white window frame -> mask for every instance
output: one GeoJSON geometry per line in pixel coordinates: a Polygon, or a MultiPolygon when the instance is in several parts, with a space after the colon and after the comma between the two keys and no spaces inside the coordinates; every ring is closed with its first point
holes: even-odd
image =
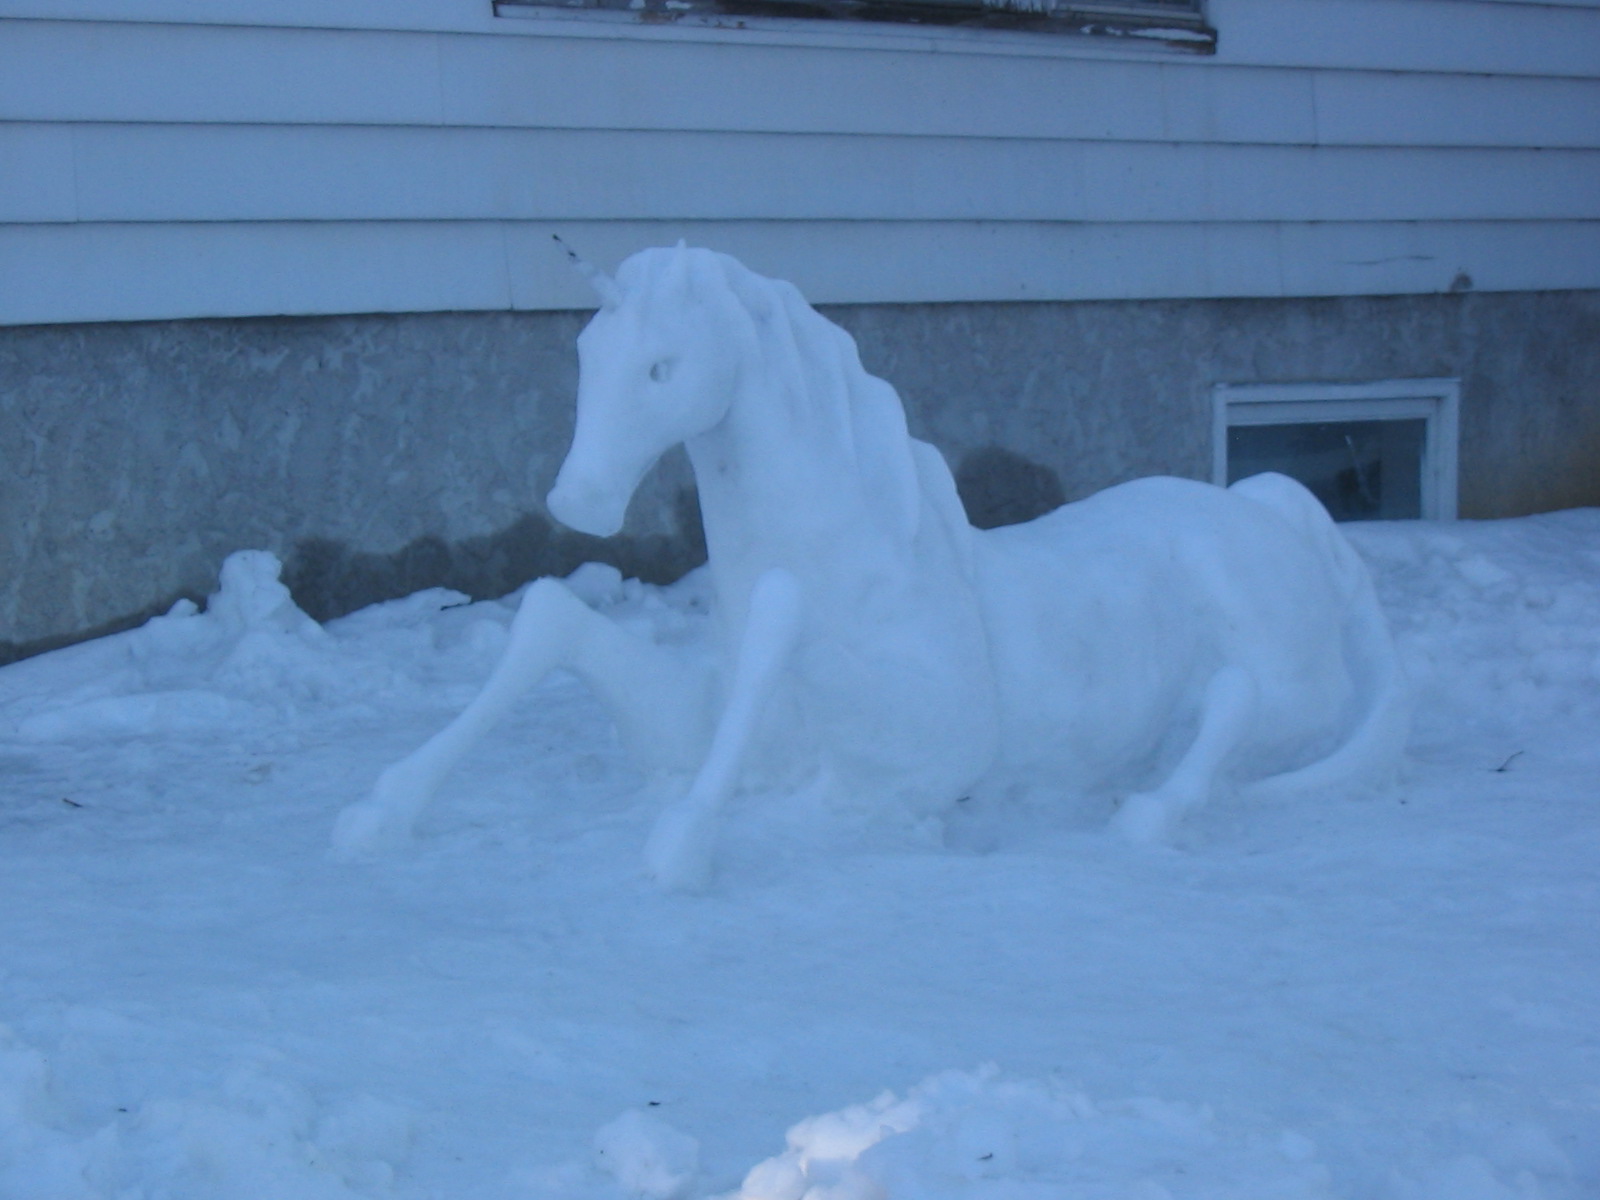
{"type": "Polygon", "coordinates": [[[1225,487],[1228,477],[1227,430],[1238,426],[1359,421],[1421,419],[1426,421],[1421,470],[1421,518],[1453,521],[1457,516],[1460,380],[1455,378],[1422,378],[1359,383],[1217,384],[1213,390],[1213,482],[1225,487]]]}

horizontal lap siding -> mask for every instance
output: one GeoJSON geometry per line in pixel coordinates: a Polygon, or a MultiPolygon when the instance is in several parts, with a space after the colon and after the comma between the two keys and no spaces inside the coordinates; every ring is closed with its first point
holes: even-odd
{"type": "MultiPolygon", "coordinates": [[[[29,312],[65,313],[50,320],[118,320],[304,312],[414,311],[593,307],[594,298],[548,241],[553,232],[605,263],[669,235],[728,251],[763,273],[796,279],[813,301],[877,303],[1051,299],[1368,295],[1439,292],[1465,274],[1481,290],[1510,291],[1591,288],[1600,276],[1600,222],[1098,225],[1064,223],[932,223],[896,222],[683,222],[663,228],[660,222],[408,223],[41,225],[0,227],[0,278],[26,280],[29,312]]],[[[0,314],[21,313],[13,291],[0,291],[0,314]]]]}
{"type": "MultiPolygon", "coordinates": [[[[8,120],[321,125],[431,125],[487,127],[700,130],[763,133],[830,133],[1290,144],[1600,146],[1600,65],[1585,78],[1234,66],[1211,60],[1087,59],[540,36],[441,36],[383,32],[14,21],[0,24],[0,113],[8,120]]],[[[1600,47],[1600,10],[1594,11],[1590,36],[1600,47]]],[[[516,29],[534,22],[506,19],[497,28],[516,29]]]]}
{"type": "Polygon", "coordinates": [[[1227,31],[1220,40],[1219,60],[1229,63],[1377,70],[1454,72],[1593,77],[1600,73],[1600,38],[1595,37],[1600,12],[1590,5],[1552,4],[1539,6],[1457,0],[1210,0],[1209,11],[1213,24],[1227,31]]]}
{"type": "Polygon", "coordinates": [[[34,187],[0,186],[0,222],[61,222],[463,220],[813,220],[1195,222],[1581,219],[1594,214],[1600,190],[1600,150],[1269,146],[638,131],[208,126],[27,126],[0,127],[0,156],[27,159],[34,187]]]}
{"type": "MultiPolygon", "coordinates": [[[[32,20],[0,21],[0,321],[17,322],[264,313],[563,307],[583,302],[546,238],[559,228],[600,259],[679,236],[732,250],[829,301],[1352,294],[1442,290],[1466,274],[1477,288],[1529,290],[1600,285],[1600,9],[1448,0],[1217,0],[1210,10],[1223,35],[1217,60],[1017,53],[1041,42],[1004,41],[1005,53],[944,50],[748,44],[711,36],[591,36],[604,27],[485,19],[479,6],[440,2],[433,31],[32,20]]],[[[374,11],[327,0],[329,18],[374,11]]],[[[211,15],[268,11],[234,0],[211,15]]],[[[202,9],[162,0],[168,20],[202,9]]],[[[0,0],[0,15],[32,12],[22,0],[0,0]]]]}

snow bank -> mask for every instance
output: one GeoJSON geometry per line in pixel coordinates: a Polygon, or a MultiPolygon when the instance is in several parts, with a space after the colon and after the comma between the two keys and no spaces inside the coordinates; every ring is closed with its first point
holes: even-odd
{"type": "Polygon", "coordinates": [[[230,556],[222,567],[219,587],[203,612],[187,599],[137,629],[14,665],[0,681],[0,724],[24,740],[45,741],[226,727],[273,716],[287,717],[306,707],[393,692],[394,673],[373,656],[352,656],[296,606],[279,578],[281,563],[266,551],[241,551],[230,556]]]}
{"type": "MultiPolygon", "coordinates": [[[[254,550],[231,554],[221,569],[219,587],[202,610],[187,599],[136,629],[15,663],[0,673],[0,735],[34,743],[208,732],[261,724],[291,724],[331,712],[358,717],[399,709],[458,709],[469,700],[502,651],[519,594],[475,604],[459,592],[438,588],[378,604],[321,627],[297,607],[280,577],[281,563],[270,552],[254,550]]],[[[705,583],[695,575],[671,590],[650,588],[603,564],[584,564],[567,581],[580,597],[632,629],[663,641],[688,642],[704,635],[705,583]]]]}
{"type": "Polygon", "coordinates": [[[1289,1130],[1244,1130],[1223,1126],[1209,1109],[1153,1099],[1135,1099],[1097,1104],[1069,1087],[1005,1078],[991,1065],[975,1072],[950,1071],[926,1079],[899,1098],[888,1091],[869,1103],[804,1120],[789,1130],[787,1151],[756,1166],[729,1200],[1197,1200],[1302,1200],[1330,1196],[1329,1175],[1308,1138],[1289,1130]]]}
{"type": "Polygon", "coordinates": [[[699,1170],[699,1142],[649,1114],[633,1108],[597,1132],[594,1141],[597,1165],[613,1177],[628,1194],[646,1200],[677,1200],[686,1195],[699,1170]]]}
{"type": "MultiPolygon", "coordinates": [[[[1313,1140],[1292,1129],[1253,1127],[1221,1119],[1210,1107],[1145,1098],[1098,1103],[1062,1085],[1005,1077],[991,1064],[975,1072],[950,1071],[929,1077],[900,1098],[888,1091],[868,1103],[805,1119],[789,1130],[786,1151],[755,1166],[739,1189],[721,1200],[1315,1200],[1349,1196],[1349,1189],[1336,1185],[1313,1140]]],[[[1523,1125],[1509,1130],[1480,1131],[1479,1151],[1391,1172],[1380,1185],[1382,1200],[1534,1200],[1571,1193],[1572,1164],[1542,1129],[1523,1125]]]]}
{"type": "Polygon", "coordinates": [[[1422,746],[1450,741],[1466,729],[1479,732],[1508,754],[1567,730],[1590,742],[1600,717],[1600,509],[1578,509],[1501,522],[1391,522],[1346,526],[1351,540],[1370,565],[1405,665],[1417,691],[1416,728],[1422,746]]]}
{"type": "Polygon", "coordinates": [[[405,1161],[411,1138],[411,1116],[395,1105],[360,1094],[320,1105],[306,1089],[274,1075],[265,1064],[236,1068],[213,1093],[185,1098],[153,1097],[93,1130],[79,1128],[43,1053],[20,1042],[12,1032],[0,1026],[0,1195],[9,1200],[262,1200],[263,1196],[304,1200],[352,1200],[390,1196],[396,1165],[405,1161]]]}

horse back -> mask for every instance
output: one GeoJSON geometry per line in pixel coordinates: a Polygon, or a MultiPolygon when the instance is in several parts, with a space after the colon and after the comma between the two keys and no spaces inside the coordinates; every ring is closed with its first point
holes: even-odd
{"type": "Polygon", "coordinates": [[[1127,770],[1158,770],[1192,733],[1206,682],[1225,665],[1249,670],[1262,696],[1262,716],[1255,738],[1275,771],[1300,754],[1325,751],[1351,717],[1354,681],[1346,659],[1344,634],[1352,595],[1347,579],[1350,566],[1335,550],[1344,541],[1323,513],[1327,531],[1280,487],[1267,498],[1186,480],[1154,477],[1120,485],[1026,523],[977,534],[977,575],[1006,734],[1001,756],[1023,771],[1046,767],[1085,787],[1138,785],[1127,770]]]}

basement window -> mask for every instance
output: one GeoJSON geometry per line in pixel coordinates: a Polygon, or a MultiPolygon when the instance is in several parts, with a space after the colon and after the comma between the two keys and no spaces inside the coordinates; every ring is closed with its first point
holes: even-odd
{"type": "Polygon", "coordinates": [[[539,16],[552,11],[607,13],[645,25],[681,24],[743,30],[750,20],[773,19],[857,24],[870,23],[1017,31],[1086,36],[1204,54],[1215,53],[1217,36],[1205,17],[1203,0],[1125,0],[1115,3],[1092,0],[494,0],[498,16],[539,16]]]}
{"type": "Polygon", "coordinates": [[[1277,471],[1295,478],[1316,495],[1336,521],[1406,519],[1448,520],[1457,517],[1458,379],[1418,379],[1356,384],[1219,385],[1214,389],[1213,480],[1224,485],[1263,471],[1277,471]]]}

